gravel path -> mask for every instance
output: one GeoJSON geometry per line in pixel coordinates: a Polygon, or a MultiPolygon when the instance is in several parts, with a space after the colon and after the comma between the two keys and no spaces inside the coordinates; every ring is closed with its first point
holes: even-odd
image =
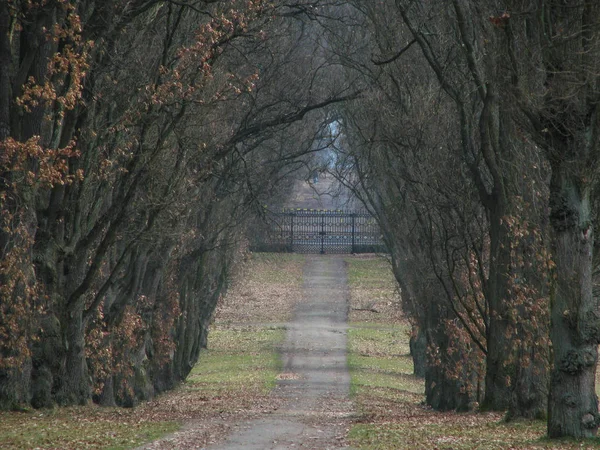
{"type": "Polygon", "coordinates": [[[274,395],[284,398],[283,406],[267,417],[237,425],[227,440],[222,444],[208,447],[212,450],[231,450],[235,449],[254,450],[279,449],[320,449],[346,448],[345,439],[353,408],[348,398],[350,380],[346,360],[347,285],[345,268],[342,256],[308,256],[304,271],[304,300],[296,309],[292,320],[287,326],[287,338],[282,352],[284,368],[274,395]]]}

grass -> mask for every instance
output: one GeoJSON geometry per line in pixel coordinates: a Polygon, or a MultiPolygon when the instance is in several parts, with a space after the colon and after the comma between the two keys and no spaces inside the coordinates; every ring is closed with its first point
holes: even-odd
{"type": "Polygon", "coordinates": [[[381,326],[386,327],[390,324],[406,324],[401,312],[399,291],[391,270],[390,262],[383,257],[378,257],[371,255],[357,255],[345,259],[347,265],[348,281],[350,289],[350,307],[349,322],[355,322],[361,327],[371,325],[375,327],[381,326]]]}
{"type": "Polygon", "coordinates": [[[271,284],[283,284],[287,285],[294,284],[301,284],[302,280],[302,268],[306,256],[294,253],[273,253],[253,252],[250,267],[246,267],[244,275],[244,281],[250,283],[271,284]]]}
{"type": "Polygon", "coordinates": [[[404,350],[404,337],[407,331],[405,325],[387,329],[360,328],[355,325],[351,325],[348,334],[349,350],[348,363],[352,378],[351,389],[351,394],[359,403],[359,410],[362,415],[371,415],[367,402],[377,399],[418,402],[423,394],[423,382],[412,375],[413,370],[412,359],[404,350]],[[365,405],[361,400],[365,399],[365,405]]]}
{"type": "Polygon", "coordinates": [[[59,448],[64,449],[86,448],[93,449],[127,449],[135,447],[178,429],[180,424],[170,421],[155,422],[136,419],[132,411],[113,408],[102,408],[90,406],[59,408],[53,410],[20,412],[0,412],[0,448],[7,449],[59,448]]]}
{"type": "Polygon", "coordinates": [[[350,257],[345,259],[348,266],[348,282],[350,286],[354,288],[385,289],[393,291],[395,285],[391,271],[389,262],[383,257],[350,257]]]}
{"type": "Polygon", "coordinates": [[[452,449],[456,450],[469,449],[488,449],[511,448],[515,445],[522,444],[529,445],[535,442],[537,435],[537,427],[526,424],[507,426],[496,425],[492,423],[484,424],[477,420],[471,421],[467,417],[460,420],[455,420],[450,423],[444,422],[437,424],[428,423],[424,424],[414,421],[400,424],[374,425],[359,425],[353,428],[350,438],[361,442],[360,448],[379,449],[452,449]]]}
{"type": "Polygon", "coordinates": [[[274,387],[276,377],[281,368],[281,362],[276,351],[284,338],[285,330],[278,328],[231,328],[213,330],[209,336],[209,349],[202,353],[198,363],[192,371],[186,382],[187,387],[201,392],[206,395],[221,395],[226,392],[236,394],[246,393],[252,391],[267,393],[274,387]]]}
{"type": "Polygon", "coordinates": [[[74,449],[84,448],[97,449],[130,449],[180,429],[180,422],[193,417],[206,417],[249,410],[257,405],[261,408],[266,408],[264,399],[275,384],[281,365],[278,355],[278,348],[284,338],[285,330],[278,327],[214,329],[209,336],[210,349],[202,352],[199,361],[184,384],[178,389],[158,398],[152,405],[143,405],[136,409],[104,408],[93,406],[58,408],[51,410],[19,413],[9,412],[0,413],[0,448],[15,449],[53,448],[74,449]],[[160,420],[171,416],[175,420],[160,420]]]}
{"type": "Polygon", "coordinates": [[[303,267],[305,262],[305,256],[296,254],[252,253],[251,258],[238,270],[226,296],[220,303],[214,317],[214,321],[216,325],[235,324],[259,324],[285,322],[290,319],[294,304],[302,298],[303,267]]]}
{"type": "MultiPolygon", "coordinates": [[[[349,431],[348,439],[353,448],[378,450],[439,449],[455,450],[478,449],[482,450],[511,449],[587,449],[600,448],[600,440],[596,439],[578,442],[573,440],[550,440],[545,437],[546,423],[542,421],[525,421],[505,422],[501,413],[472,413],[436,412],[424,406],[424,381],[412,375],[412,360],[408,354],[409,324],[394,314],[352,314],[348,334],[348,358],[351,375],[351,395],[359,418],[349,431]]],[[[351,308],[363,306],[366,298],[393,298],[394,288],[389,265],[383,258],[347,258],[350,288],[351,308]]]]}
{"type": "Polygon", "coordinates": [[[535,421],[522,421],[508,423],[498,420],[498,414],[439,414],[431,413],[430,417],[416,416],[401,423],[373,424],[360,424],[353,427],[348,437],[358,448],[384,450],[401,449],[437,449],[468,450],[472,449],[485,450],[510,449],[589,449],[599,448],[600,443],[597,439],[578,442],[574,440],[550,440],[543,437],[545,424],[535,421]]]}
{"type": "Polygon", "coordinates": [[[248,276],[251,280],[259,283],[272,284],[300,284],[302,279],[302,274],[301,269],[305,260],[305,255],[290,253],[264,253],[256,252],[252,254],[252,269],[248,276]]]}

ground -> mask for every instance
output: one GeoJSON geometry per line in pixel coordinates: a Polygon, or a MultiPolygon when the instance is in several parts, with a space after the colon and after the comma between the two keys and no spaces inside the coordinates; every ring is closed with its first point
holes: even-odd
{"type": "Polygon", "coordinates": [[[282,348],[283,368],[272,395],[280,399],[280,407],[266,417],[240,424],[224,443],[210,448],[226,450],[235,449],[255,450],[300,448],[309,449],[326,449],[347,447],[345,439],[351,423],[353,412],[349,396],[350,378],[346,361],[346,346],[347,289],[344,262],[341,256],[327,256],[321,257],[312,255],[307,257],[304,270],[302,299],[294,307],[292,319],[286,326],[286,338],[282,348]]]}
{"type": "Polygon", "coordinates": [[[228,294],[222,299],[212,325],[208,346],[187,381],[176,389],[133,409],[107,408],[90,406],[0,413],[0,448],[14,449],[145,448],[211,449],[326,448],[387,449],[565,449],[600,448],[599,440],[575,441],[546,440],[544,421],[505,422],[500,413],[438,413],[423,405],[423,380],[412,375],[412,362],[408,352],[409,324],[400,312],[400,299],[387,259],[371,255],[332,256],[277,254],[253,254],[237,272],[228,294]]]}
{"type": "MultiPolygon", "coordinates": [[[[342,256],[324,256],[308,255],[303,266],[301,290],[293,295],[277,294],[276,288],[267,293],[263,292],[259,300],[250,280],[235,288],[218,312],[215,327],[253,327],[257,329],[284,328],[286,335],[281,347],[282,366],[275,387],[269,395],[271,401],[268,408],[263,408],[255,414],[230,416],[225,433],[211,435],[207,443],[207,424],[214,427],[215,421],[191,423],[183,430],[142,448],[202,448],[212,442],[207,448],[217,450],[245,449],[252,450],[300,448],[315,449],[347,448],[346,439],[354,414],[349,397],[350,378],[346,359],[346,321],[348,309],[345,261],[342,256]],[[274,320],[286,317],[292,317],[284,326],[274,320]],[[270,318],[270,322],[259,321],[270,318]]],[[[279,257],[281,265],[285,261],[284,257],[279,257]]],[[[284,269],[281,273],[290,275],[284,269]]]]}

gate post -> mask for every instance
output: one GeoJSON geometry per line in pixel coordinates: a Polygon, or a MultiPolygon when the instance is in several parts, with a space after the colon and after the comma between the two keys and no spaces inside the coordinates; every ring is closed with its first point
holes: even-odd
{"type": "Polygon", "coordinates": [[[354,254],[355,252],[355,220],[356,214],[354,213],[353,212],[351,216],[352,220],[352,242],[351,253],[354,254]]]}
{"type": "Polygon", "coordinates": [[[294,213],[292,213],[294,212],[290,213],[290,252],[294,252],[294,213]]]}
{"type": "Polygon", "coordinates": [[[320,253],[323,254],[325,253],[324,247],[325,231],[325,214],[324,214],[320,217],[322,217],[321,226],[321,234],[320,232],[321,238],[321,249],[320,253]]]}

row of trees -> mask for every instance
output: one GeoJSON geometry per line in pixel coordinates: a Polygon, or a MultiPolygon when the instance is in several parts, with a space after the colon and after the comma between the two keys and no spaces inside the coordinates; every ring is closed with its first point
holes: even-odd
{"type": "Polygon", "coordinates": [[[339,146],[338,177],[357,191],[379,220],[392,253],[394,270],[413,323],[416,362],[424,362],[427,402],[437,409],[471,409],[478,403],[483,409],[508,410],[508,417],[548,417],[548,436],[595,436],[600,422],[595,386],[597,347],[600,342],[600,309],[592,291],[600,141],[600,4],[590,1],[392,1],[372,2],[355,0],[346,13],[361,25],[345,32],[332,32],[332,41],[342,50],[351,41],[360,43],[352,53],[339,52],[350,73],[361,72],[367,95],[339,110],[345,140],[339,146]]]}
{"type": "Polygon", "coordinates": [[[594,385],[600,329],[600,314],[592,290],[599,139],[600,5],[591,0],[427,0],[321,0],[127,0],[0,0],[0,407],[7,408],[95,402],[128,406],[174,385],[188,374],[206,340],[208,322],[243,244],[245,227],[267,198],[297,170],[312,169],[311,154],[335,145],[335,174],[357,192],[379,220],[392,255],[405,306],[414,324],[413,348],[417,370],[426,377],[427,403],[441,410],[483,408],[508,411],[510,417],[548,417],[549,436],[594,436],[600,423],[594,385]]]}
{"type": "Polygon", "coordinates": [[[305,164],[312,148],[312,126],[299,126],[298,120],[320,124],[325,106],[346,99],[352,92],[329,82],[327,63],[320,53],[321,44],[310,31],[310,10],[294,2],[239,1],[95,0],[0,1],[0,404],[2,408],[80,404],[93,400],[102,404],[132,405],[174,385],[188,375],[206,341],[208,322],[243,246],[245,224],[276,185],[305,164]]]}

